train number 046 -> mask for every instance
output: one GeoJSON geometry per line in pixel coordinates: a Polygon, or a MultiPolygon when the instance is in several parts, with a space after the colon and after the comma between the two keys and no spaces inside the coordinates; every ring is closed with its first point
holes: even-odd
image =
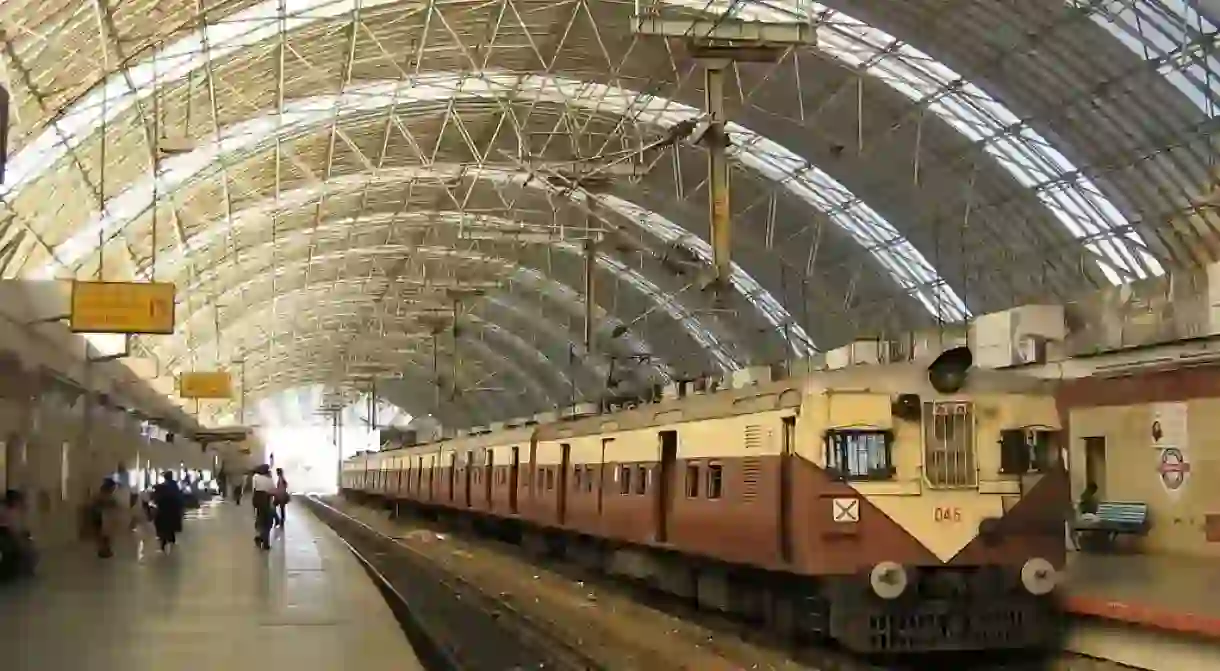
{"type": "Polygon", "coordinates": [[[934,513],[934,520],[937,522],[959,522],[963,519],[960,509],[956,507],[936,507],[934,513]]]}

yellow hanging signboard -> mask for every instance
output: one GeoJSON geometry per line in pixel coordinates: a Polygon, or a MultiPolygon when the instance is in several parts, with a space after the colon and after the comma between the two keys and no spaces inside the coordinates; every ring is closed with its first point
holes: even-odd
{"type": "Polygon", "coordinates": [[[175,326],[175,285],[170,283],[80,281],[73,281],[71,299],[70,329],[75,332],[173,335],[175,326]]]}
{"type": "Polygon", "coordinates": [[[225,372],[192,372],[181,374],[179,378],[179,395],[186,399],[228,399],[232,397],[231,380],[230,374],[225,372]]]}

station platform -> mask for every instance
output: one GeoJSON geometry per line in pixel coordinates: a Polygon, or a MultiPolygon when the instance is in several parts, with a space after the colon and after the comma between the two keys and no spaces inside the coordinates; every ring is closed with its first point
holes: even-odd
{"type": "Polygon", "coordinates": [[[51,669],[211,671],[266,666],[304,671],[331,671],[348,668],[364,671],[414,671],[421,668],[411,646],[373,582],[335,534],[300,505],[289,505],[286,529],[276,531],[271,552],[262,552],[254,545],[253,508],[220,501],[191,512],[174,551],[162,555],[147,524],[120,544],[113,559],[99,560],[85,543],[45,559],[37,579],[0,588],[0,648],[7,671],[43,671],[51,669]]]}
{"type": "Polygon", "coordinates": [[[1076,552],[1070,553],[1064,601],[1066,610],[1075,617],[1069,650],[1152,671],[1200,668],[1220,668],[1220,563],[1214,560],[1152,555],[1109,555],[1076,552]]]}
{"type": "Polygon", "coordinates": [[[1182,557],[1142,555],[1108,555],[1073,553],[1069,564],[1067,606],[1071,613],[1220,640],[1220,561],[1182,557]]]}

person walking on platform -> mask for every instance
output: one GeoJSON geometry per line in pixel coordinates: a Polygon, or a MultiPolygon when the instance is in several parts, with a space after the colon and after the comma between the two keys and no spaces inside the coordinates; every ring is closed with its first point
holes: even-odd
{"type": "Polygon", "coordinates": [[[276,480],[274,496],[275,514],[275,525],[279,527],[283,527],[286,517],[286,513],[285,509],[290,497],[288,489],[288,485],[282,468],[276,468],[276,480]]]}
{"type": "Polygon", "coordinates": [[[162,552],[166,552],[170,547],[176,544],[176,536],[182,529],[185,510],[184,497],[171,471],[164,471],[163,476],[163,482],[155,486],[152,495],[152,502],[155,509],[153,522],[162,552]]]}
{"type": "Polygon", "coordinates": [[[99,558],[109,558],[113,556],[113,540],[122,526],[120,518],[121,509],[120,504],[116,497],[117,483],[110,477],[104,479],[100,488],[89,505],[90,521],[97,545],[97,554],[99,558]]]}
{"type": "Polygon", "coordinates": [[[274,503],[275,483],[270,474],[270,466],[263,464],[255,469],[252,481],[252,504],[255,510],[255,524],[257,532],[255,540],[257,546],[264,550],[270,550],[270,532],[275,516],[274,503]]]}

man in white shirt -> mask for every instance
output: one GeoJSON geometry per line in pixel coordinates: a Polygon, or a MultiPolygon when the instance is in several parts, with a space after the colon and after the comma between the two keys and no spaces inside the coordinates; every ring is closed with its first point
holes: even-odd
{"type": "Polygon", "coordinates": [[[255,468],[251,483],[252,495],[252,503],[255,510],[257,535],[255,541],[260,548],[266,550],[270,550],[270,532],[274,519],[274,504],[275,482],[270,475],[270,466],[263,464],[255,468]]]}

